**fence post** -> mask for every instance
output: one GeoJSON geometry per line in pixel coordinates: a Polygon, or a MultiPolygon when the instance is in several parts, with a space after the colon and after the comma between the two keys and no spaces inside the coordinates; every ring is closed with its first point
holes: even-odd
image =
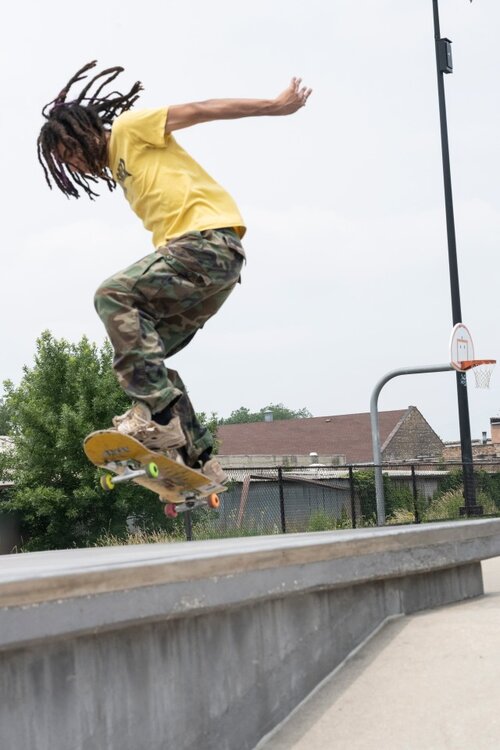
{"type": "Polygon", "coordinates": [[[418,508],[418,495],[416,479],[415,467],[412,463],[411,467],[412,485],[414,508],[414,513],[415,523],[420,523],[420,518],[418,508]]]}
{"type": "Polygon", "coordinates": [[[356,518],[355,497],[354,486],[353,467],[349,465],[349,477],[350,493],[351,513],[352,529],[356,528],[356,518]]]}
{"type": "Polygon", "coordinates": [[[185,527],[186,539],[188,541],[192,541],[192,522],[191,511],[189,510],[185,512],[184,517],[184,523],[185,527]]]}
{"type": "Polygon", "coordinates": [[[284,497],[283,484],[282,467],[278,467],[278,481],[279,491],[280,513],[282,533],[286,533],[286,523],[285,506],[284,497]]]}

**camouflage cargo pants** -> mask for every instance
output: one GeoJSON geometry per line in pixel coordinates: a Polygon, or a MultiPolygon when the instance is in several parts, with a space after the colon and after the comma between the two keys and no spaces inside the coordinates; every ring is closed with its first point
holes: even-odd
{"type": "Polygon", "coordinates": [[[165,366],[164,360],[185,347],[203,325],[222,305],[238,281],[245,256],[240,240],[233,230],[222,229],[188,233],[172,240],[164,246],[103,282],[95,294],[96,309],[104,324],[114,349],[114,368],[121,386],[131,399],[145,402],[155,414],[170,405],[174,414],[180,416],[187,442],[186,451],[191,462],[213,443],[210,432],[199,423],[184,385],[177,372],[165,366]]]}

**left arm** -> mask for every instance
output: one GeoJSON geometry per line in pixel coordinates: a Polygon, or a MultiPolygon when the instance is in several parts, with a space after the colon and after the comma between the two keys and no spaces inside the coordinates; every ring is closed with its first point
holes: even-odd
{"type": "Polygon", "coordinates": [[[194,125],[215,120],[237,119],[246,117],[263,116],[279,116],[292,114],[305,105],[312,89],[302,86],[301,78],[293,78],[289,86],[279,95],[273,99],[216,99],[179,105],[173,105],[169,107],[165,129],[167,133],[194,125]]]}

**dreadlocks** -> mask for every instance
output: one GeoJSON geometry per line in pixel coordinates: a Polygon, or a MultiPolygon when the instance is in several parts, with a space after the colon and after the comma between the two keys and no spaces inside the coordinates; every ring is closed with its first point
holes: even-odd
{"type": "Polygon", "coordinates": [[[142,88],[141,82],[136,82],[128,93],[124,95],[115,91],[109,93],[105,96],[100,96],[102,90],[118,76],[124,69],[118,66],[104,70],[89,81],[74,100],[66,101],[69,91],[74,84],[86,78],[86,73],[96,65],[96,61],[92,61],[81,68],[69,81],[55,99],[43,107],[42,114],[47,121],[42,127],[37,141],[38,159],[43,169],[47,183],[52,190],[51,178],[58,188],[69,197],[79,197],[78,187],[82,188],[92,200],[98,195],[92,190],[90,183],[97,183],[99,178],[106,182],[111,191],[117,186],[107,165],[107,147],[106,132],[117,116],[131,108],[137,99],[142,88]],[[79,150],[88,165],[91,175],[84,175],[64,162],[59,155],[57,146],[62,146],[68,153],[74,153],[79,150]],[[92,95],[88,93],[99,80],[99,85],[92,95]]]}

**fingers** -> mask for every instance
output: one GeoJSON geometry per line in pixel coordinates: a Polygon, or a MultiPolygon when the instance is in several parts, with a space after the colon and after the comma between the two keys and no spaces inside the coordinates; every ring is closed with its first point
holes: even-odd
{"type": "Polygon", "coordinates": [[[302,78],[298,77],[293,77],[290,85],[299,101],[301,106],[304,106],[306,103],[308,98],[312,92],[312,88],[306,86],[302,86],[302,78]]]}

